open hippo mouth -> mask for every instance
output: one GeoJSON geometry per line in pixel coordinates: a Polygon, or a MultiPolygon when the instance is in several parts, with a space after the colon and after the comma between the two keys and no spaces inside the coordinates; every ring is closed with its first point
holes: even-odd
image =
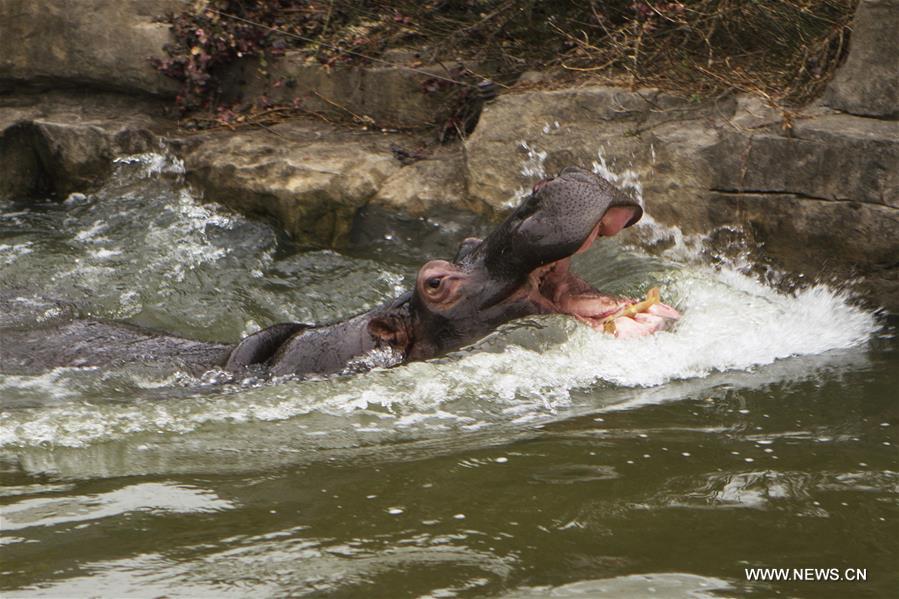
{"type": "MultiPolygon", "coordinates": [[[[570,270],[570,258],[565,258],[533,272],[529,278],[528,297],[534,302],[541,305],[547,313],[559,313],[569,315],[595,328],[622,338],[647,335],[667,328],[671,322],[679,319],[680,315],[674,308],[662,303],[657,289],[651,290],[643,301],[602,293],[570,270]]],[[[588,249],[590,244],[586,244],[584,250],[588,249]]]]}
{"type": "MultiPolygon", "coordinates": [[[[530,300],[540,304],[547,312],[567,314],[595,328],[619,337],[631,337],[645,335],[667,328],[670,323],[681,316],[675,309],[662,303],[657,289],[651,290],[643,301],[602,293],[570,270],[571,257],[567,257],[538,268],[530,273],[526,288],[530,300]]],[[[638,207],[626,206],[612,206],[605,213],[576,253],[586,252],[599,237],[613,236],[625,227],[638,221],[642,212],[638,207]]]]}

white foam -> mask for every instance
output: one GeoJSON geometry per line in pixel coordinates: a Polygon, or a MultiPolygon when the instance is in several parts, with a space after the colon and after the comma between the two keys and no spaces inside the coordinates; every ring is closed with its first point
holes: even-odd
{"type": "Polygon", "coordinates": [[[164,151],[160,152],[151,152],[135,154],[116,158],[113,162],[117,164],[133,166],[138,166],[140,170],[140,176],[147,178],[160,174],[165,173],[180,175],[186,171],[182,160],[164,151]]]}
{"type": "MultiPolygon", "coordinates": [[[[819,285],[793,295],[780,294],[740,273],[707,269],[685,274],[666,288],[666,296],[675,297],[685,316],[674,331],[624,341],[596,332],[585,326],[577,326],[566,342],[549,350],[512,346],[501,353],[474,352],[445,367],[431,364],[403,368],[412,376],[402,376],[403,394],[423,408],[465,397],[478,397],[518,407],[525,413],[533,413],[535,407],[553,410],[569,404],[572,390],[602,381],[628,387],[653,387],[673,380],[701,377],[716,371],[749,369],[794,355],[814,354],[864,344],[879,328],[874,316],[850,305],[846,296],[819,285]]],[[[396,379],[368,385],[361,395],[348,394],[338,400],[355,409],[372,405],[390,405],[397,400],[396,379]]]]}
{"type": "Polygon", "coordinates": [[[161,226],[154,223],[149,226],[144,242],[146,246],[156,248],[150,260],[150,272],[160,272],[165,278],[180,282],[184,280],[186,274],[204,264],[213,263],[226,256],[229,252],[228,248],[217,247],[210,243],[206,231],[208,225],[231,229],[234,225],[234,220],[222,213],[216,205],[199,205],[187,190],[181,189],[176,201],[172,204],[165,206],[164,210],[175,215],[176,219],[161,226]]]}
{"type": "Polygon", "coordinates": [[[33,253],[33,242],[23,242],[25,243],[13,244],[0,244],[0,257],[4,264],[11,264],[21,256],[33,253]]]}
{"type": "Polygon", "coordinates": [[[129,512],[142,511],[185,513],[199,513],[225,510],[234,507],[231,502],[219,498],[210,491],[188,486],[165,483],[141,483],[112,491],[93,495],[61,497],[47,497],[27,499],[5,506],[2,521],[4,530],[19,530],[37,527],[53,526],[120,516],[129,512]]]}
{"type": "Polygon", "coordinates": [[[98,238],[97,235],[107,230],[109,225],[102,220],[94,221],[91,226],[78,232],[74,238],[75,241],[83,243],[99,241],[108,241],[106,238],[98,238]]]}

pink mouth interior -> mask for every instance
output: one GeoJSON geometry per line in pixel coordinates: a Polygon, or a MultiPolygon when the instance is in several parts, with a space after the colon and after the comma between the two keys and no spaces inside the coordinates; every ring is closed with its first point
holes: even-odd
{"type": "MultiPolygon", "coordinates": [[[[637,302],[633,299],[601,293],[569,270],[570,259],[566,258],[532,273],[532,280],[536,293],[532,292],[532,297],[549,311],[568,314],[600,330],[604,330],[608,319],[623,308],[637,302]]],[[[630,316],[623,316],[613,319],[615,336],[621,338],[648,335],[667,328],[670,323],[678,319],[681,315],[673,308],[665,304],[655,304],[646,311],[630,316]]],[[[597,237],[614,235],[621,231],[634,216],[636,208],[624,206],[617,206],[608,209],[576,253],[580,253],[589,249],[597,237]]]]}

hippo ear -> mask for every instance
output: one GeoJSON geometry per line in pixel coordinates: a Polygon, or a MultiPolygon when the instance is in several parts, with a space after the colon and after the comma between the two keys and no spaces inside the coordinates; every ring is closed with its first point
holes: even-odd
{"type": "Polygon", "coordinates": [[[451,262],[458,264],[460,262],[482,243],[482,239],[473,237],[468,237],[461,242],[455,256],[451,262]]]}
{"type": "Polygon", "coordinates": [[[368,330],[372,337],[381,344],[385,344],[397,349],[404,351],[408,345],[410,340],[406,325],[402,317],[394,314],[387,314],[375,317],[368,322],[368,330]]]}

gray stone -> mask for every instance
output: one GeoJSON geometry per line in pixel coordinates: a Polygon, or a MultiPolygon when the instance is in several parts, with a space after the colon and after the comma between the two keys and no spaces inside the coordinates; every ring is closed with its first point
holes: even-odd
{"type": "Polygon", "coordinates": [[[675,193],[679,189],[695,186],[697,177],[693,164],[679,160],[675,152],[686,153],[689,148],[714,143],[710,127],[700,119],[708,114],[709,108],[690,105],[685,101],[651,90],[628,91],[612,87],[588,87],[584,88],[532,92],[503,96],[485,107],[479,125],[467,143],[468,190],[470,195],[500,212],[509,209],[537,180],[569,164],[577,164],[587,167],[597,163],[620,175],[619,185],[638,180],[675,193]],[[658,143],[662,138],[670,138],[670,142],[658,143]],[[688,124],[672,125],[686,119],[688,124]]]}
{"type": "Polygon", "coordinates": [[[417,66],[412,70],[401,67],[377,65],[365,67],[338,65],[327,69],[303,51],[289,51],[285,56],[270,63],[262,71],[257,58],[241,60],[228,68],[223,78],[226,101],[252,100],[263,95],[274,103],[299,105],[302,109],[330,118],[355,121],[364,125],[392,128],[419,128],[432,126],[448,116],[453,96],[460,89],[451,83],[443,84],[436,91],[426,92],[423,85],[432,75],[448,76],[446,70],[437,66],[425,67],[417,66]]]}
{"type": "Polygon", "coordinates": [[[371,205],[411,216],[420,217],[446,209],[477,213],[484,212],[485,207],[470,198],[467,193],[464,175],[464,162],[460,152],[456,151],[416,162],[402,168],[386,180],[371,201],[371,205]]]}
{"type": "Polygon", "coordinates": [[[159,119],[160,106],[118,96],[92,96],[91,102],[81,104],[77,98],[62,99],[54,94],[28,97],[28,102],[0,108],[0,198],[30,198],[38,195],[64,197],[73,192],[88,192],[100,185],[111,170],[113,160],[116,156],[161,149],[161,136],[167,125],[159,119]]]}
{"type": "Polygon", "coordinates": [[[14,87],[58,88],[64,86],[88,86],[106,89],[166,95],[173,95],[177,89],[177,82],[160,74],[149,62],[150,57],[164,57],[162,46],[170,41],[169,25],[156,21],[166,13],[189,9],[191,3],[186,0],[0,0],[0,89],[14,87]]]}
{"type": "Polygon", "coordinates": [[[739,130],[755,129],[781,123],[783,119],[783,113],[758,96],[747,94],[741,94],[736,97],[736,103],[734,115],[727,122],[739,130]]]}
{"type": "Polygon", "coordinates": [[[720,142],[706,149],[702,157],[711,167],[710,189],[720,191],[786,193],[821,199],[858,201],[899,207],[899,123],[869,119],[842,114],[832,114],[810,119],[799,119],[795,122],[792,135],[788,136],[778,127],[747,133],[723,128],[720,134],[720,142]]]}
{"type": "Polygon", "coordinates": [[[856,11],[850,43],[849,55],[844,65],[839,68],[825,94],[824,100],[827,105],[852,114],[888,118],[899,118],[899,0],[861,0],[856,11]]]}
{"type": "Polygon", "coordinates": [[[75,191],[83,192],[88,190],[108,176],[116,152],[109,131],[95,125],[37,120],[33,122],[39,140],[36,146],[42,167],[52,182],[52,191],[59,197],[64,197],[75,191]]]}
{"type": "Polygon", "coordinates": [[[287,123],[268,130],[210,134],[199,138],[186,152],[185,163],[188,179],[204,190],[206,199],[224,204],[246,213],[273,218],[299,242],[322,246],[340,246],[347,242],[354,214],[374,196],[386,179],[401,168],[389,149],[390,137],[378,135],[352,135],[335,131],[324,132],[301,123],[287,123]]]}

